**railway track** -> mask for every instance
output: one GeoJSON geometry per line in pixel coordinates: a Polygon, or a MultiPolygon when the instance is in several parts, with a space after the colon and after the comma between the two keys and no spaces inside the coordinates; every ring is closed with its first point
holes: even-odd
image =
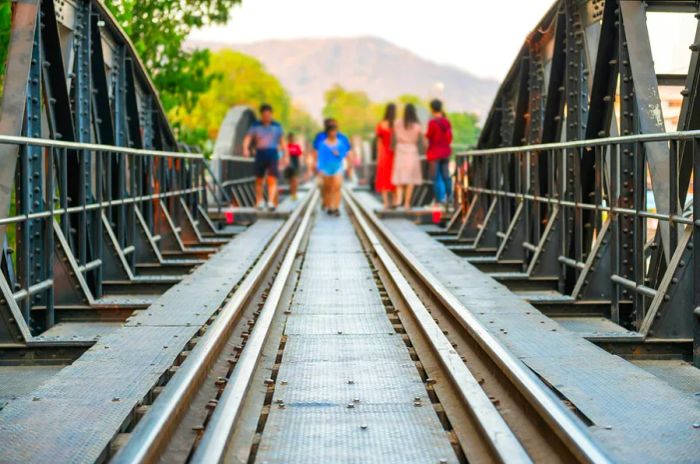
{"type": "Polygon", "coordinates": [[[316,191],[294,213],[175,370],[172,377],[132,430],[126,432],[112,462],[306,462],[313,459],[335,462],[607,462],[611,461],[588,433],[586,419],[572,409],[520,362],[392,236],[356,193],[344,191],[344,217],[328,219],[319,209],[316,191]]]}

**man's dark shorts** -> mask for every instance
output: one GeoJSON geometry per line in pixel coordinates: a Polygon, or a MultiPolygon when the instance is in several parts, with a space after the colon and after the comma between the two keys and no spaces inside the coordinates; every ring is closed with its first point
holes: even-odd
{"type": "Polygon", "coordinates": [[[279,177],[278,158],[278,151],[275,149],[265,149],[263,150],[257,150],[256,152],[254,164],[254,176],[261,179],[267,175],[277,178],[279,177]]]}
{"type": "Polygon", "coordinates": [[[301,171],[301,169],[300,156],[290,156],[291,175],[296,176],[300,175],[301,171]]]}

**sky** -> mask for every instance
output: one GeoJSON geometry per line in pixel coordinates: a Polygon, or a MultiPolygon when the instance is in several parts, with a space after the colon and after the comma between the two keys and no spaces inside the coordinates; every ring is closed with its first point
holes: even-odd
{"type": "MultiPolygon", "coordinates": [[[[254,0],[242,0],[242,5],[235,7],[226,26],[208,27],[193,33],[191,39],[197,41],[215,41],[227,43],[251,42],[269,39],[283,39],[313,37],[335,37],[378,36],[435,62],[452,65],[481,77],[503,79],[526,36],[553,4],[553,0],[254,0]]],[[[659,73],[687,71],[688,46],[693,42],[696,20],[690,15],[654,14],[649,17],[649,26],[652,37],[652,49],[659,73]]]]}
{"type": "Polygon", "coordinates": [[[295,0],[242,0],[242,6],[235,7],[228,25],[221,27],[210,27],[194,33],[190,38],[197,40],[232,42],[250,42],[274,38],[378,36],[435,62],[452,65],[482,77],[500,78],[504,76],[526,36],[552,4],[553,0],[295,0]]]}

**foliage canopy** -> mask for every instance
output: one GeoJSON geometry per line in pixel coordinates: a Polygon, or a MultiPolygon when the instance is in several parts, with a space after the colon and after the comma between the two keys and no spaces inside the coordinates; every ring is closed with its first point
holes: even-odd
{"type": "Polygon", "coordinates": [[[11,2],[8,0],[0,0],[0,96],[2,93],[3,83],[8,49],[11,25],[11,2]]]}
{"type": "Polygon", "coordinates": [[[181,106],[170,111],[171,120],[180,128],[180,138],[187,142],[201,142],[202,139],[215,140],[218,134],[219,127],[229,109],[238,105],[247,105],[256,110],[263,103],[268,103],[273,106],[275,118],[283,124],[286,129],[301,133],[307,136],[317,129],[317,125],[310,116],[301,109],[294,107],[287,92],[278,79],[269,73],[257,59],[232,50],[224,50],[211,54],[211,61],[205,73],[210,82],[210,86],[200,97],[196,105],[190,110],[181,106]]]}
{"type": "MultiPolygon", "coordinates": [[[[341,130],[347,134],[353,136],[367,137],[371,135],[376,124],[383,116],[385,107],[389,102],[378,103],[371,101],[367,94],[361,91],[348,91],[338,84],[325,93],[325,106],[323,112],[324,117],[333,117],[338,120],[341,130]]],[[[477,114],[465,112],[453,112],[447,114],[453,126],[454,145],[471,146],[476,144],[480,132],[477,114]]],[[[429,115],[428,100],[412,94],[405,94],[397,97],[394,102],[399,106],[397,116],[401,117],[403,111],[402,107],[409,103],[414,104],[418,109],[422,124],[427,125],[426,115],[429,115]]]]}
{"type": "Polygon", "coordinates": [[[350,136],[354,136],[359,135],[364,137],[371,133],[376,123],[376,116],[377,112],[370,99],[364,91],[349,91],[337,84],[325,92],[325,106],[323,110],[323,118],[334,117],[338,122],[341,130],[346,134],[350,136]]]}
{"type": "Polygon", "coordinates": [[[165,108],[169,110],[177,106],[191,108],[196,104],[198,96],[209,88],[212,77],[205,73],[209,60],[209,50],[184,50],[182,46],[185,40],[192,30],[210,24],[224,24],[228,19],[230,9],[241,0],[105,0],[106,5],[114,15],[132,41],[138,54],[151,74],[165,108]]]}

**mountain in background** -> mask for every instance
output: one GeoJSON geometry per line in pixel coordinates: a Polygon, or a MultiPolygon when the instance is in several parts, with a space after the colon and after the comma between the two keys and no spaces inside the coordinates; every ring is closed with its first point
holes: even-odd
{"type": "Polygon", "coordinates": [[[477,113],[481,120],[485,118],[498,87],[497,80],[480,78],[451,66],[436,64],[384,40],[372,37],[353,38],[272,40],[246,44],[229,44],[221,42],[189,42],[188,47],[217,49],[230,48],[255,57],[261,61],[271,73],[278,77],[290,93],[294,101],[299,103],[315,117],[320,117],[324,103],[324,92],[337,83],[349,90],[363,90],[375,101],[386,101],[404,94],[414,94],[422,97],[437,96],[439,87],[443,88],[441,95],[449,111],[465,111],[477,113]]]}

